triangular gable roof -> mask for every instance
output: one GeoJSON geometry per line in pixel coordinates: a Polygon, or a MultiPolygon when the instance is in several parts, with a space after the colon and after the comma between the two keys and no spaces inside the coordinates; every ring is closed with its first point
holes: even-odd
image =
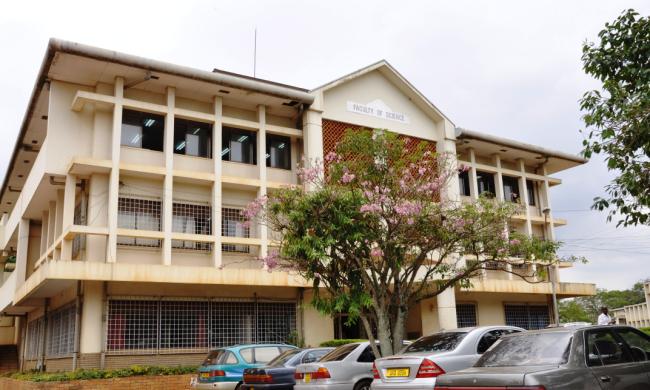
{"type": "Polygon", "coordinates": [[[383,59],[376,62],[311,90],[310,93],[319,92],[323,92],[336,87],[373,71],[377,70],[390,81],[403,93],[411,99],[421,110],[434,119],[444,118],[450,122],[455,126],[452,121],[429,100],[386,60],[383,59]]]}

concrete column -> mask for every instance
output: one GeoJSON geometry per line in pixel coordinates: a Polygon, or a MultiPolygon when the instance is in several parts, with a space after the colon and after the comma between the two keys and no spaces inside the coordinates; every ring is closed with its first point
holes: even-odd
{"type": "Polygon", "coordinates": [[[47,247],[49,248],[54,242],[55,229],[56,215],[56,201],[50,201],[49,204],[48,218],[47,233],[48,236],[47,241],[47,247]]]}
{"type": "Polygon", "coordinates": [[[546,205],[541,209],[548,208],[547,219],[547,224],[545,225],[545,229],[547,233],[547,237],[552,240],[555,240],[554,223],[553,219],[552,208],[550,198],[550,187],[549,182],[547,176],[547,170],[545,164],[542,168],[542,174],[545,178],[543,185],[543,189],[544,197],[546,205]]]}
{"type": "MultiPolygon", "coordinates": [[[[63,213],[65,194],[65,190],[61,189],[56,191],[57,195],[56,208],[54,240],[58,240],[62,234],[63,222],[63,213]]],[[[57,260],[61,259],[61,249],[54,249],[54,259],[57,260]]]]}
{"type": "Polygon", "coordinates": [[[436,296],[438,315],[438,319],[441,329],[453,329],[457,328],[456,308],[455,291],[452,286],[436,296]]]}
{"type": "Polygon", "coordinates": [[[49,213],[46,209],[42,213],[42,223],[40,245],[40,255],[42,256],[45,252],[47,250],[48,244],[48,235],[49,213]]]}
{"type": "Polygon", "coordinates": [[[106,260],[108,263],[116,262],[117,252],[117,231],[118,209],[119,187],[119,170],[120,158],[121,136],[123,100],[124,80],[122,77],[116,77],[114,87],[115,104],[113,110],[113,118],[111,140],[111,159],[112,165],[109,179],[108,198],[108,230],[109,230],[107,247],[106,260]]]}
{"type": "MultiPolygon", "coordinates": [[[[87,223],[88,226],[103,227],[107,226],[108,220],[108,215],[107,210],[108,202],[109,176],[102,174],[92,174],[89,179],[87,223]]],[[[86,239],[86,261],[95,262],[106,262],[107,237],[98,235],[88,235],[86,239]]]]}
{"type": "Polygon", "coordinates": [[[528,195],[526,177],[525,164],[523,159],[518,159],[519,168],[521,173],[519,180],[519,185],[521,194],[520,198],[522,201],[525,213],[526,218],[525,227],[526,234],[530,236],[532,235],[532,226],[530,213],[529,206],[529,199],[528,195]]]}
{"type": "MultiPolygon", "coordinates": [[[[452,174],[449,181],[447,186],[444,190],[444,196],[448,201],[455,202],[460,202],[460,194],[459,179],[458,174],[452,174]]],[[[457,155],[456,150],[455,140],[451,139],[444,139],[437,143],[437,149],[440,154],[444,153],[449,155],[453,160],[452,167],[458,167],[457,155]]]]}
{"type": "Polygon", "coordinates": [[[18,231],[16,253],[16,263],[14,273],[16,273],[16,282],[15,286],[17,291],[25,282],[27,274],[28,251],[29,241],[30,219],[22,218],[18,224],[18,231]]]}
{"type": "Polygon", "coordinates": [[[468,173],[470,185],[470,197],[477,200],[479,195],[478,192],[477,176],[476,163],[475,152],[473,148],[469,148],[470,166],[468,173]]]}
{"type": "Polygon", "coordinates": [[[222,185],[221,181],[222,175],[222,159],[221,155],[222,147],[222,128],[223,106],[222,97],[215,96],[213,104],[214,117],[213,128],[213,134],[212,138],[214,181],[212,188],[212,223],[211,228],[214,239],[212,255],[213,257],[213,265],[219,269],[222,265],[221,240],[222,198],[222,185]]]}
{"type": "Polygon", "coordinates": [[[502,173],[501,160],[499,155],[495,153],[494,157],[494,161],[497,171],[495,177],[495,195],[497,200],[501,202],[505,201],[504,195],[503,178],[502,173]]]}
{"type": "Polygon", "coordinates": [[[104,302],[103,299],[103,282],[99,281],[84,281],[82,311],[80,339],[80,354],[97,354],[102,352],[102,343],[104,330],[102,324],[102,315],[104,302]]]}
{"type": "MultiPolygon", "coordinates": [[[[303,154],[306,162],[319,160],[321,163],[323,160],[323,140],[322,117],[322,111],[310,108],[303,112],[303,154]]],[[[305,188],[310,191],[310,185],[305,188]]]]}
{"type": "MultiPolygon", "coordinates": [[[[258,156],[257,160],[259,171],[259,176],[260,186],[258,192],[258,197],[262,197],[267,195],[267,178],[266,155],[266,107],[263,105],[258,105],[258,120],[259,124],[258,139],[258,156]]],[[[259,224],[259,237],[261,240],[260,252],[259,257],[265,257],[268,253],[268,230],[266,224],[259,224]]]]}
{"type": "Polygon", "coordinates": [[[172,240],[173,200],[173,168],[174,146],[174,118],[175,96],[175,88],[167,87],[167,114],[165,120],[164,149],[166,174],[164,180],[163,197],[162,224],[164,236],[163,244],[162,259],[163,265],[171,265],[172,257],[172,240]]]}
{"type": "MultiPolygon", "coordinates": [[[[62,232],[71,227],[74,223],[75,200],[76,184],[76,176],[68,174],[66,177],[65,183],[63,203],[62,214],[62,232]]],[[[67,240],[63,239],[61,246],[61,259],[65,261],[72,261],[72,240],[67,240]]]]}
{"type": "Polygon", "coordinates": [[[316,347],[323,341],[334,339],[334,322],[332,317],[322,314],[310,304],[308,302],[311,302],[313,295],[313,289],[306,289],[303,296],[303,302],[307,302],[303,307],[303,317],[304,323],[308,328],[303,337],[306,346],[316,347]]]}

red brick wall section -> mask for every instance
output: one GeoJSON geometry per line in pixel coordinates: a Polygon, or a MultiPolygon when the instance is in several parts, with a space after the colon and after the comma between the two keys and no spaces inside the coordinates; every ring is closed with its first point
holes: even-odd
{"type": "Polygon", "coordinates": [[[190,381],[193,375],[188,373],[187,375],[153,376],[139,376],[120,378],[97,380],[86,380],[62,382],[33,382],[16,380],[8,378],[0,378],[0,390],[108,390],[166,390],[170,389],[179,390],[190,390],[190,381]]]}

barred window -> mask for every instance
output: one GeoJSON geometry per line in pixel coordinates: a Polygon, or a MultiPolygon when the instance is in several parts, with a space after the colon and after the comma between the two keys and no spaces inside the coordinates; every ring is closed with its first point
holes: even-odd
{"type": "MultiPolygon", "coordinates": [[[[209,205],[185,202],[173,202],[172,231],[181,233],[207,235],[211,235],[211,225],[212,221],[211,214],[211,208],[209,205]]],[[[205,251],[211,251],[211,244],[206,242],[202,242],[179,240],[172,240],[172,247],[179,249],[187,249],[205,251]]]]}
{"type": "MultiPolygon", "coordinates": [[[[161,204],[160,200],[155,200],[138,198],[120,197],[118,200],[118,227],[122,228],[140,230],[161,231],[161,204]]],[[[118,244],[123,245],[149,247],[160,247],[162,240],[136,237],[130,237],[118,236],[118,244]]]]}
{"type": "Polygon", "coordinates": [[[48,316],[47,329],[47,343],[46,356],[51,357],[59,357],[71,355],[74,351],[75,314],[75,306],[69,306],[53,312],[48,316]]]}
{"type": "Polygon", "coordinates": [[[26,331],[27,335],[25,357],[29,360],[34,360],[38,359],[41,355],[43,346],[43,335],[45,330],[44,323],[44,318],[42,317],[28,323],[26,331]]]}
{"type": "MultiPolygon", "coordinates": [[[[239,237],[250,238],[250,227],[246,226],[244,217],[241,214],[241,209],[233,208],[222,208],[222,236],[231,237],[239,237]]],[[[222,251],[226,252],[245,253],[250,253],[250,246],[244,245],[222,244],[222,251]]]]}
{"type": "Polygon", "coordinates": [[[532,330],[545,328],[550,324],[549,309],[547,305],[539,305],[509,304],[504,306],[506,325],[517,326],[528,330],[532,330]]]}
{"type": "Polygon", "coordinates": [[[111,353],[133,353],[137,350],[146,353],[189,351],[205,351],[209,348],[248,343],[287,342],[291,333],[296,330],[296,303],[213,301],[201,301],[165,300],[161,301],[129,300],[109,300],[108,321],[107,351],[111,353]]]}
{"type": "Polygon", "coordinates": [[[472,327],[477,326],[476,311],[476,304],[457,304],[456,307],[457,324],[458,328],[468,327],[472,327]]]}

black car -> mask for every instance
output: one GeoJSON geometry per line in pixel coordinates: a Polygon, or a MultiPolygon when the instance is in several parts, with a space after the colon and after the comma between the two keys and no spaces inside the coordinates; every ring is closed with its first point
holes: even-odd
{"type": "Polygon", "coordinates": [[[297,365],[304,363],[309,363],[316,362],[326,354],[335,348],[309,348],[305,349],[288,350],[278,356],[263,367],[257,368],[249,368],[244,370],[243,378],[244,382],[241,386],[241,390],[254,390],[258,389],[263,390],[293,390],[295,383],[294,375],[297,365]]]}

